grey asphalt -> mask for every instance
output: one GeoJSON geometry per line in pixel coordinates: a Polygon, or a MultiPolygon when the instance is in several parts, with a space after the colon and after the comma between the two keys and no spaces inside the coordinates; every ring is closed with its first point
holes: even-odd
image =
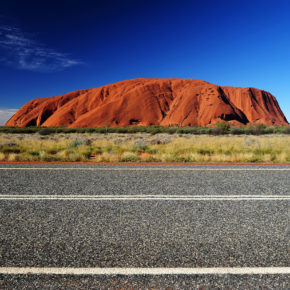
{"type": "MultiPolygon", "coordinates": [[[[218,200],[197,201],[167,200],[89,200],[0,200],[0,217],[1,221],[0,238],[0,267],[178,267],[289,267],[289,200],[246,200],[240,201],[218,200]]],[[[290,171],[266,170],[273,168],[290,169],[290,166],[259,167],[247,166],[160,166],[151,171],[152,166],[89,166],[98,170],[80,170],[86,166],[52,165],[0,165],[1,168],[16,167],[55,168],[78,167],[78,170],[0,170],[0,194],[75,195],[157,194],[192,195],[274,195],[281,196],[290,194],[290,171]],[[184,168],[194,168],[199,170],[192,171],[180,170],[184,168]],[[132,168],[147,168],[147,170],[132,170],[132,168]],[[216,168],[228,170],[207,171],[216,168]],[[246,168],[259,170],[236,170],[246,168]],[[163,170],[172,168],[177,170],[163,170]]],[[[179,288],[203,288],[248,289],[254,287],[274,289],[288,289],[290,275],[168,275],[154,276],[146,275],[124,276],[120,275],[110,276],[22,275],[0,275],[0,289],[56,288],[60,289],[79,288],[179,288]]]]}
{"type": "MultiPolygon", "coordinates": [[[[253,195],[266,194],[279,194],[277,195],[289,194],[290,182],[290,171],[269,171],[269,169],[281,169],[281,166],[234,166],[230,167],[218,166],[154,166],[150,165],[140,166],[85,166],[87,168],[108,169],[106,170],[37,170],[37,168],[83,168],[84,166],[54,165],[34,165],[28,167],[36,170],[6,170],[0,170],[1,183],[0,184],[0,194],[64,194],[84,194],[88,195],[109,194],[176,194],[174,195],[209,194],[227,195],[230,194],[249,194],[253,195]],[[196,171],[183,171],[182,169],[199,169],[196,171]],[[259,169],[257,170],[244,171],[237,169],[259,169]],[[235,169],[234,171],[228,170],[225,171],[217,169],[231,169],[235,169]],[[145,169],[134,171],[133,168],[145,169]],[[206,171],[209,169],[214,169],[218,171],[206,171]],[[147,170],[154,167],[154,170],[147,170]],[[132,170],[124,170],[127,168],[132,170]]],[[[0,167],[15,167],[26,168],[28,165],[0,165],[0,167]]],[[[283,168],[290,168],[290,166],[285,166],[283,168]]]]}

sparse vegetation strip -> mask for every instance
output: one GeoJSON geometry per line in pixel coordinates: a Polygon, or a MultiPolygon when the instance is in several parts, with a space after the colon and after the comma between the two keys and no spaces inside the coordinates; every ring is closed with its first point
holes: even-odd
{"type": "Polygon", "coordinates": [[[65,134],[58,134],[43,135],[35,134],[28,135],[18,134],[0,134],[0,161],[39,162],[37,161],[52,162],[88,162],[168,162],[213,163],[221,162],[226,163],[290,163],[290,135],[269,135],[259,136],[243,135],[239,136],[229,135],[219,136],[180,134],[156,134],[154,135],[146,133],[126,134],[113,134],[75,133],[65,134]]]}
{"type": "Polygon", "coordinates": [[[277,134],[290,134],[290,126],[266,126],[262,124],[241,127],[231,126],[228,123],[222,122],[213,127],[182,127],[176,126],[172,127],[156,126],[111,127],[107,126],[103,127],[81,128],[53,127],[6,127],[4,126],[0,127],[0,133],[19,134],[32,134],[37,133],[43,136],[48,135],[65,133],[63,134],[80,133],[78,134],[93,133],[103,134],[114,133],[120,134],[124,133],[128,134],[143,133],[147,133],[153,135],[162,133],[173,134],[182,134],[205,135],[254,135],[277,134]]]}

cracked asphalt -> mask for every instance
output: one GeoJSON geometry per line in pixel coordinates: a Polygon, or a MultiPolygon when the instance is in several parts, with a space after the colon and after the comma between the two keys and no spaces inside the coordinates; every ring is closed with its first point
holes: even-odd
{"type": "MultiPolygon", "coordinates": [[[[9,200],[1,199],[0,204],[0,217],[1,221],[0,238],[0,267],[141,267],[145,268],[172,267],[289,267],[289,200],[209,200],[203,201],[163,200],[9,200]]],[[[133,194],[144,195],[152,194],[175,195],[270,195],[285,196],[290,194],[290,166],[266,166],[261,167],[245,166],[139,166],[29,165],[0,165],[0,195],[12,195],[20,194],[39,195],[129,195],[133,194]],[[79,168],[75,170],[44,170],[40,168],[79,168]],[[32,170],[6,170],[6,168],[36,168],[32,170]],[[289,170],[267,170],[273,168],[289,170]],[[87,168],[97,168],[97,170],[87,170],[87,168]],[[192,168],[196,170],[181,170],[192,168]]],[[[251,288],[278,289],[289,289],[289,275],[274,274],[270,275],[136,275],[129,276],[116,275],[0,275],[0,289],[22,289],[45,288],[50,289],[97,288],[102,289],[133,288],[143,289],[156,288],[160,289],[171,288],[185,289],[194,288],[247,289],[251,288]]]]}

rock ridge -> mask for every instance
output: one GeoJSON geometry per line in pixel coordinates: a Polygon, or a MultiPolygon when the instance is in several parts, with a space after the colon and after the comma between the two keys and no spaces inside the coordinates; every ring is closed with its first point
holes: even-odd
{"type": "Polygon", "coordinates": [[[235,125],[248,125],[262,123],[266,125],[289,125],[275,97],[270,93],[260,89],[223,86],[215,85],[204,81],[192,79],[150,79],[141,78],[123,81],[96,88],[75,91],[62,95],[51,97],[34,99],[23,106],[16,113],[5,125],[22,127],[31,126],[64,126],[78,128],[86,127],[115,126],[147,126],[151,125],[174,126],[203,126],[214,125],[222,121],[235,125]]]}

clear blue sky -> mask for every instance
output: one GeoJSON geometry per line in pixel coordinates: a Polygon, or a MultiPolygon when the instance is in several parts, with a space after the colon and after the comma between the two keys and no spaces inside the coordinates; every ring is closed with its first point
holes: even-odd
{"type": "Polygon", "coordinates": [[[80,1],[54,0],[8,0],[0,3],[0,115],[7,109],[17,109],[33,98],[57,95],[78,89],[92,88],[122,80],[141,77],[168,78],[172,77],[201,79],[220,85],[255,87],[269,91],[275,95],[288,120],[290,119],[290,0],[183,0],[84,0],[80,1]]]}

